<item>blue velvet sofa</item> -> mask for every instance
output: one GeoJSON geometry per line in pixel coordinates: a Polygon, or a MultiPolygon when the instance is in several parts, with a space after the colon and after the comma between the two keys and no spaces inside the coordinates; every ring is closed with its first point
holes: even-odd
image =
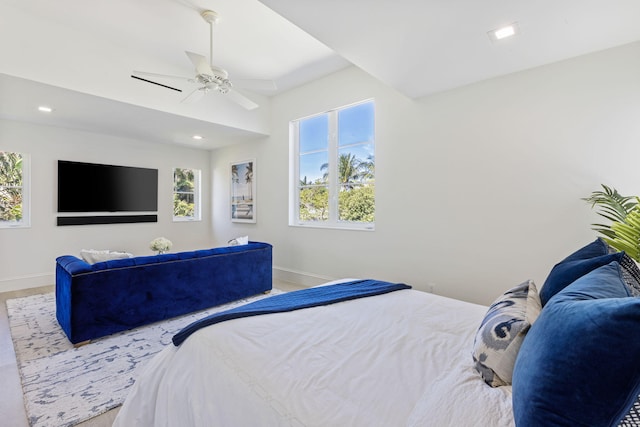
{"type": "Polygon", "coordinates": [[[246,245],[223,247],[203,250],[119,259],[89,264],[77,257],[68,255],[58,257],[56,261],[56,318],[71,342],[77,344],[122,331],[266,292],[272,290],[272,245],[259,242],[250,242],[246,245]]]}

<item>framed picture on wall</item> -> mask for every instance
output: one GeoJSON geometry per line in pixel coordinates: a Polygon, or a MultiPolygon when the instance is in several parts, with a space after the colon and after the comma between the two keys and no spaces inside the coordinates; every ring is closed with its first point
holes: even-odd
{"type": "Polygon", "coordinates": [[[256,223],[256,205],[255,201],[256,195],[256,178],[255,159],[243,161],[231,164],[231,218],[232,222],[256,223]]]}

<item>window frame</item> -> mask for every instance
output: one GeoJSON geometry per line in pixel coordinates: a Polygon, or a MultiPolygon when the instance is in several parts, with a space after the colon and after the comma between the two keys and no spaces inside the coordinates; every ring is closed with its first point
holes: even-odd
{"type": "Polygon", "coordinates": [[[375,221],[369,222],[343,221],[339,220],[339,189],[342,184],[331,179],[338,176],[339,153],[340,149],[339,143],[338,120],[339,112],[361,104],[373,103],[374,109],[373,118],[374,124],[372,144],[375,158],[375,138],[376,129],[375,100],[371,98],[293,120],[289,124],[289,144],[290,162],[289,175],[290,179],[289,200],[289,226],[312,228],[337,229],[364,231],[375,231],[375,221]],[[300,123],[305,120],[319,116],[328,114],[328,172],[330,179],[327,185],[329,192],[328,201],[329,219],[325,221],[315,221],[311,220],[305,221],[300,219],[300,200],[299,195],[300,183],[300,123]]]}
{"type": "Polygon", "coordinates": [[[201,177],[202,173],[200,169],[183,167],[173,167],[172,172],[172,222],[186,222],[201,221],[201,177]],[[175,216],[175,194],[193,194],[194,200],[194,216],[175,216]],[[194,172],[194,192],[176,191],[176,183],[175,178],[177,169],[184,170],[190,170],[194,172]]]}
{"type": "Polygon", "coordinates": [[[22,219],[18,221],[6,221],[0,220],[0,229],[17,228],[31,228],[31,157],[29,154],[16,151],[7,151],[7,152],[19,154],[22,156],[22,219]]]}

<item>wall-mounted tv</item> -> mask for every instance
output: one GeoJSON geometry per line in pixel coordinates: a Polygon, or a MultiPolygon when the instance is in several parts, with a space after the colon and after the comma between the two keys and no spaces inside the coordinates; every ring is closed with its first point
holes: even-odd
{"type": "Polygon", "coordinates": [[[157,211],[158,201],[158,170],[154,169],[58,160],[58,212],[140,212],[157,211]]]}

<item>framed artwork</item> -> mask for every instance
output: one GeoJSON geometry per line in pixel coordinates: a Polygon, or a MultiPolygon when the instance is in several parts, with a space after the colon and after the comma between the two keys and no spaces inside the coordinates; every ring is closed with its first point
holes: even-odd
{"type": "Polygon", "coordinates": [[[256,193],[256,188],[255,159],[243,161],[231,164],[231,218],[232,222],[256,223],[256,205],[255,201],[256,193]]]}

